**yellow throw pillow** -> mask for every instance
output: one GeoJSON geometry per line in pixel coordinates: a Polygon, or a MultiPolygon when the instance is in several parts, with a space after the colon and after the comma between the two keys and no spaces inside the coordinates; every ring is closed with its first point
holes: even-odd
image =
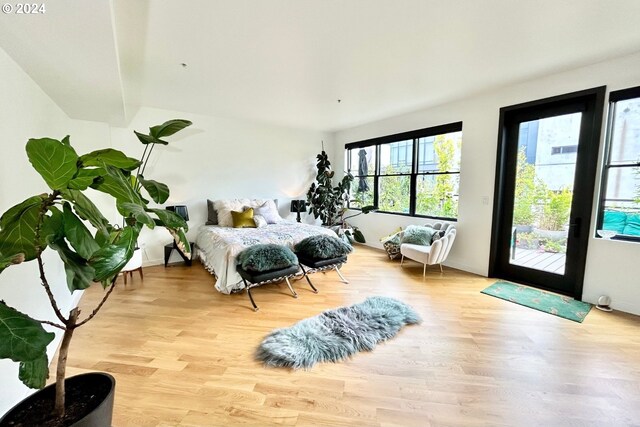
{"type": "Polygon", "coordinates": [[[230,212],[232,217],[233,223],[233,228],[255,228],[256,226],[253,218],[254,214],[253,208],[248,208],[242,212],[232,211],[230,212]]]}

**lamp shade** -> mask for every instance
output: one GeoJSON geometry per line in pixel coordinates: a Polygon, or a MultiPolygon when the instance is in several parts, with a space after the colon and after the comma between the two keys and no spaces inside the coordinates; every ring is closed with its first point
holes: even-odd
{"type": "Polygon", "coordinates": [[[167,205],[166,210],[172,211],[174,212],[181,217],[186,221],[190,221],[189,220],[188,210],[186,205],[176,205],[174,206],[168,206],[167,205]]]}
{"type": "Polygon", "coordinates": [[[292,200],[291,203],[290,212],[298,212],[305,211],[306,200],[292,200]]]}

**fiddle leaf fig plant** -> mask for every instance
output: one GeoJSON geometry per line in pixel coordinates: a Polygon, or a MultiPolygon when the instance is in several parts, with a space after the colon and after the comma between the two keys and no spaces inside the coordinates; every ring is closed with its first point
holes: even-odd
{"type": "Polygon", "coordinates": [[[351,184],[354,179],[352,174],[346,173],[337,186],[333,186],[333,179],[335,172],[331,169],[331,165],[328,156],[324,150],[316,156],[317,160],[316,164],[317,172],[315,182],[312,183],[307,193],[307,204],[309,207],[309,213],[314,215],[315,219],[320,218],[324,226],[333,226],[338,220],[342,214],[343,209],[346,205],[349,199],[349,193],[351,184]]]}
{"type": "Polygon", "coordinates": [[[0,301],[0,358],[7,358],[19,363],[19,379],[30,388],[44,388],[48,373],[47,345],[54,339],[54,334],[45,330],[43,324],[64,331],[57,364],[54,416],[63,417],[65,409],[65,371],[70,341],[75,330],[89,321],[96,315],[114,289],[117,276],[133,255],[139,234],[143,227],[164,227],[169,231],[185,254],[189,255],[191,249],[185,234],[188,228],[186,222],[173,212],[149,207],[149,203],[142,191],[156,203],[163,204],[170,195],[168,185],[144,178],[145,167],[156,144],[167,145],[163,139],[191,125],[190,121],[177,119],[152,127],[147,134],[134,132],[145,147],[141,160],[129,157],[120,151],[110,148],[79,155],[73,147],[68,136],[60,140],[50,138],[30,139],[26,145],[27,156],[34,169],[40,174],[49,189],[47,193],[32,196],[7,210],[0,218],[0,272],[14,265],[35,260],[38,265],[39,279],[57,319],[52,321],[34,319],[0,301]],[[42,255],[47,250],[55,251],[64,265],[69,292],[85,289],[99,282],[105,290],[103,298],[93,311],[82,319],[80,309],[74,308],[68,313],[63,313],[54,296],[46,273],[42,255]],[[118,212],[125,218],[122,226],[111,224],[85,193],[90,188],[113,196],[118,212]]]}

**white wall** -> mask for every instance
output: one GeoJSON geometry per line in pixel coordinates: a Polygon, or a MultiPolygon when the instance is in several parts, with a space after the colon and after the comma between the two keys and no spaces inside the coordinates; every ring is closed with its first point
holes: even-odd
{"type": "MultiPolygon", "coordinates": [[[[607,85],[609,91],[640,85],[640,53],[515,85],[500,88],[451,103],[394,117],[335,133],[335,150],[339,159],[346,143],[463,120],[463,136],[458,227],[459,232],[447,265],[483,275],[488,274],[494,183],[498,133],[499,108],[515,104],[603,85],[607,85]],[[486,197],[488,203],[482,203],[486,197]]],[[[611,296],[614,308],[640,315],[640,262],[640,244],[610,241],[590,238],[583,297],[586,301],[596,302],[598,295],[605,294],[611,296]]],[[[369,244],[376,247],[381,247],[377,239],[398,227],[427,221],[385,214],[372,213],[352,219],[353,224],[361,228],[369,244]]],[[[593,237],[596,207],[594,202],[594,213],[590,230],[593,237]]],[[[599,150],[602,157],[603,143],[599,150]]],[[[595,190],[597,196],[599,180],[595,190]]]]}
{"type": "MultiPolygon", "coordinates": [[[[34,137],[46,137],[61,138],[68,133],[71,121],[17,65],[1,48],[0,51],[0,112],[2,135],[0,146],[2,152],[0,190],[0,213],[30,196],[47,191],[47,186],[28,161],[24,148],[28,139],[34,137]]],[[[0,275],[0,299],[5,301],[8,305],[39,319],[56,320],[45,293],[39,283],[37,266],[35,262],[31,262],[9,268],[0,275]]],[[[0,359],[0,415],[29,393],[29,389],[18,380],[18,364],[5,359],[0,359]]],[[[68,312],[74,302],[67,288],[62,264],[57,256],[47,250],[44,255],[45,267],[50,284],[63,312],[68,312]]],[[[48,348],[50,358],[54,354],[61,335],[48,348]]]]}
{"type": "MultiPolygon", "coordinates": [[[[133,133],[133,129],[146,132],[149,127],[176,118],[192,120],[192,126],[169,138],[169,146],[156,146],[144,176],[168,184],[171,190],[171,196],[165,205],[184,204],[188,206],[190,219],[188,237],[194,242],[198,227],[206,222],[207,207],[206,200],[228,198],[273,198],[279,200],[281,216],[291,216],[289,209],[291,199],[303,198],[315,174],[315,157],[321,149],[321,140],[324,140],[327,151],[332,155],[333,142],[330,135],[319,132],[277,127],[258,123],[149,108],[141,108],[127,129],[112,128],[112,140],[115,148],[123,151],[133,157],[140,158],[143,148],[133,133]]],[[[163,246],[171,242],[171,236],[164,230],[143,230],[139,242],[143,250],[143,265],[159,264],[163,262],[163,246]]],[[[170,262],[181,260],[175,252],[170,262]]]]}

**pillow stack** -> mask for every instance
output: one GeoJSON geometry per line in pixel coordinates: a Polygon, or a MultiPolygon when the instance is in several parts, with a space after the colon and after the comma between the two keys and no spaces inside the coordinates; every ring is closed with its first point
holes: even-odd
{"type": "MultiPolygon", "coordinates": [[[[260,215],[270,224],[283,221],[283,219],[279,216],[277,206],[275,201],[270,199],[228,199],[224,200],[207,201],[208,211],[208,216],[207,225],[219,225],[225,227],[234,227],[234,220],[230,212],[243,213],[249,208],[253,208],[253,212],[254,216],[260,215]]],[[[252,227],[258,226],[256,222],[252,227]]]]}

